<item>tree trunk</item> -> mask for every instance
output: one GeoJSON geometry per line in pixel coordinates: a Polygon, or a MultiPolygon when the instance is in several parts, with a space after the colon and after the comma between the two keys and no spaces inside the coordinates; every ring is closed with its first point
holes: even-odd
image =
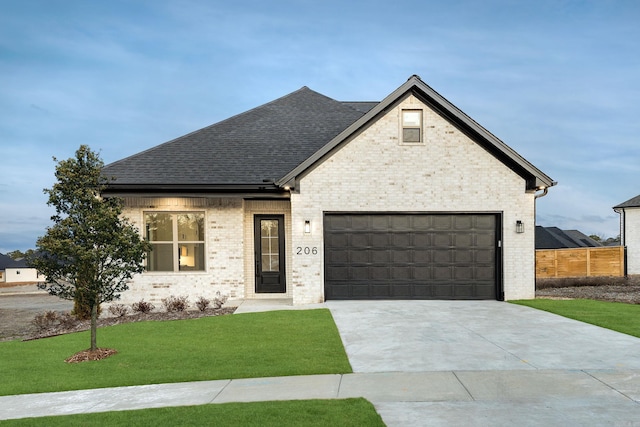
{"type": "Polygon", "coordinates": [[[97,318],[98,304],[94,302],[91,305],[91,351],[95,351],[97,348],[97,338],[96,340],[97,332],[97,318]]]}

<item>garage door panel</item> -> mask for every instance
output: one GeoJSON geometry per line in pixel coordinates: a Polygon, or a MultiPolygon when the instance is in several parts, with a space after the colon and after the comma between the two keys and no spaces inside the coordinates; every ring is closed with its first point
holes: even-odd
{"type": "Polygon", "coordinates": [[[346,248],[350,246],[349,241],[349,236],[346,234],[337,233],[333,233],[333,234],[325,236],[325,246],[333,248],[346,248]]]}
{"type": "Polygon", "coordinates": [[[389,217],[385,216],[367,216],[370,225],[370,229],[377,231],[381,230],[385,231],[389,229],[389,217]]]}
{"type": "Polygon", "coordinates": [[[399,232],[391,234],[390,237],[391,242],[391,246],[398,248],[405,248],[413,246],[412,238],[412,234],[407,232],[399,232]]]}
{"type": "Polygon", "coordinates": [[[398,283],[400,284],[395,284],[391,287],[390,291],[392,292],[394,297],[402,299],[411,299],[413,292],[412,285],[405,283],[398,283]]]}
{"type": "Polygon", "coordinates": [[[437,265],[432,268],[433,274],[433,279],[437,281],[448,281],[452,279],[453,279],[452,267],[448,266],[439,266],[437,265]]]}
{"type": "Polygon", "coordinates": [[[445,233],[439,232],[441,233],[434,233],[433,237],[432,238],[432,246],[435,247],[443,247],[448,248],[448,247],[453,245],[454,243],[452,236],[450,233],[445,233]]]}
{"type": "Polygon", "coordinates": [[[389,251],[387,250],[381,249],[383,250],[372,250],[370,251],[371,257],[371,262],[374,264],[389,264],[391,261],[391,257],[389,251]]]}
{"type": "Polygon", "coordinates": [[[407,268],[404,266],[398,266],[396,267],[391,267],[390,272],[391,277],[390,277],[392,281],[397,282],[399,281],[412,279],[412,272],[411,268],[407,268]]]}
{"type": "Polygon", "coordinates": [[[472,280],[474,277],[474,266],[465,265],[458,265],[453,269],[454,279],[457,281],[472,280]]]}
{"type": "Polygon", "coordinates": [[[391,235],[386,233],[370,233],[369,238],[370,246],[377,248],[386,248],[390,246],[391,240],[391,235]]]}
{"type": "Polygon", "coordinates": [[[370,223],[369,225],[370,216],[364,215],[360,216],[350,216],[351,222],[351,230],[370,230],[371,228],[370,223]]]}
{"type": "Polygon", "coordinates": [[[325,216],[325,294],[328,299],[496,299],[497,290],[497,237],[496,232],[497,216],[492,214],[329,214],[325,216]]]}
{"type": "Polygon", "coordinates": [[[421,232],[416,232],[413,236],[413,247],[416,248],[430,248],[432,245],[432,235],[431,233],[421,232]]]}
{"type": "Polygon", "coordinates": [[[366,248],[370,247],[370,238],[368,233],[356,233],[351,235],[348,241],[349,246],[353,248],[366,248]]]}
{"type": "Polygon", "coordinates": [[[452,225],[452,217],[448,215],[444,215],[440,216],[433,216],[432,219],[433,229],[438,230],[450,230],[453,228],[452,225]]]}
{"type": "Polygon", "coordinates": [[[413,262],[414,256],[413,258],[414,251],[410,249],[395,249],[389,251],[391,258],[391,262],[395,264],[408,264],[413,262]]]}
{"type": "Polygon", "coordinates": [[[432,256],[433,262],[438,263],[444,263],[449,264],[454,262],[454,252],[447,248],[445,249],[434,249],[432,252],[432,256]]]}
{"type": "Polygon", "coordinates": [[[353,264],[363,264],[370,263],[370,259],[369,252],[368,250],[352,250],[348,251],[348,257],[349,261],[353,264]]]}
{"type": "Polygon", "coordinates": [[[413,277],[416,281],[421,282],[427,281],[433,279],[433,267],[416,266],[412,268],[413,277]]]}

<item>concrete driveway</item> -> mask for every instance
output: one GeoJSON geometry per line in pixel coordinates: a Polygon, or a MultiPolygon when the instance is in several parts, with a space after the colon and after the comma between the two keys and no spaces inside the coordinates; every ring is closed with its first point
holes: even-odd
{"type": "Polygon", "coordinates": [[[430,389],[430,393],[407,393],[408,398],[389,399],[388,390],[372,387],[365,395],[373,402],[388,425],[437,426],[454,425],[531,426],[640,425],[640,339],[525,307],[494,301],[330,301],[326,303],[332,312],[354,371],[376,378],[392,374],[396,380],[396,390],[430,389]],[[399,376],[393,372],[408,373],[405,384],[397,384],[399,376]]]}

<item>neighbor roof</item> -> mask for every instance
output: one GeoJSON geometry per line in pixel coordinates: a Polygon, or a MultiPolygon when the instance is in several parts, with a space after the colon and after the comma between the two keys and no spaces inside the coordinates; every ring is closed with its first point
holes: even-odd
{"type": "Polygon", "coordinates": [[[536,226],[535,231],[535,245],[536,249],[554,249],[567,248],[590,247],[598,247],[603,245],[578,230],[562,230],[557,227],[550,227],[536,226]]]}
{"type": "Polygon", "coordinates": [[[637,196],[626,201],[614,207],[614,209],[620,208],[639,207],[640,207],[640,195],[637,196]]]}
{"type": "Polygon", "coordinates": [[[285,186],[295,186],[296,181],[337,149],[372,123],[390,108],[412,94],[436,111],[526,180],[528,190],[555,185],[554,181],[424,83],[415,75],[381,102],[339,102],[305,87],[281,98],[220,122],[103,167],[103,176],[115,178],[105,193],[192,191],[225,192],[271,191],[280,193],[285,186]]]}
{"type": "Polygon", "coordinates": [[[0,254],[0,270],[4,270],[8,268],[21,268],[25,266],[25,264],[14,260],[10,257],[6,255],[2,254],[0,254]]]}

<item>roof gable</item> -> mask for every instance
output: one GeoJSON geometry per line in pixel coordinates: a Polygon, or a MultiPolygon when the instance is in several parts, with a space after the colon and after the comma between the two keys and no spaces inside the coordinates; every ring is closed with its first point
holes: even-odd
{"type": "Polygon", "coordinates": [[[317,164],[325,159],[335,149],[361,131],[381,115],[410,95],[415,96],[470,137],[474,141],[489,151],[497,158],[527,181],[527,190],[534,190],[549,187],[557,183],[530,163],[499,139],[468,116],[423,82],[418,76],[414,75],[410,79],[361,117],[301,164],[276,182],[280,185],[289,185],[317,164]]]}
{"type": "Polygon", "coordinates": [[[274,181],[292,170],[370,109],[373,103],[341,103],[304,87],[297,91],[264,105],[103,167],[103,175],[116,178],[110,188],[133,186],[212,186],[237,185],[264,186],[265,182],[274,181]]]}
{"type": "Polygon", "coordinates": [[[636,207],[640,207],[640,195],[637,196],[632,198],[614,207],[614,209],[623,208],[636,207]]]}

